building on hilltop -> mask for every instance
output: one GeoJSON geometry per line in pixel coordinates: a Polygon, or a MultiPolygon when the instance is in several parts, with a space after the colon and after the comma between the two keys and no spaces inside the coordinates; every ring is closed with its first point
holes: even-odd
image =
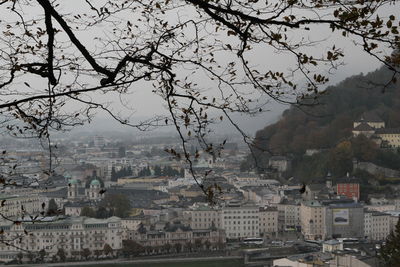
{"type": "Polygon", "coordinates": [[[400,147],[400,128],[380,128],[375,131],[375,136],[381,139],[381,146],[386,147],[400,147]]]}
{"type": "Polygon", "coordinates": [[[400,147],[400,128],[385,128],[385,122],[381,119],[380,119],[378,115],[372,112],[366,112],[357,120],[353,122],[353,131],[352,129],[353,136],[363,135],[369,138],[382,147],[400,147]]]}
{"type": "Polygon", "coordinates": [[[353,126],[355,128],[360,125],[362,124],[366,124],[370,126],[372,128],[377,129],[381,128],[385,128],[385,123],[376,113],[372,112],[366,112],[362,114],[358,120],[354,121],[353,126]]]}

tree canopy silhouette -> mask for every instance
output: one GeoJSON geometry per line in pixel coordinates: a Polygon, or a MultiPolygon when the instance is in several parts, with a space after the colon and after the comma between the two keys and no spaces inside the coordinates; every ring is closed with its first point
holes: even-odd
{"type": "MultiPolygon", "coordinates": [[[[399,59],[396,53],[391,56],[381,52],[399,47],[398,19],[393,15],[383,16],[379,14],[384,5],[394,5],[397,1],[381,0],[372,1],[312,0],[308,1],[294,0],[275,1],[165,0],[118,1],[114,0],[80,1],[78,6],[67,1],[35,0],[2,0],[0,4],[1,13],[0,62],[0,110],[3,129],[15,135],[32,135],[49,140],[51,130],[63,130],[91,120],[95,111],[102,110],[123,124],[144,130],[154,126],[173,125],[182,140],[182,149],[178,152],[171,148],[167,152],[191,164],[199,155],[197,150],[192,155],[187,147],[188,139],[197,139],[200,149],[214,155],[222,145],[208,142],[209,124],[226,119],[235,126],[247,143],[252,142],[230,117],[233,112],[254,114],[266,109],[265,105],[271,100],[295,104],[304,99],[310,99],[302,104],[312,104],[320,86],[329,81],[328,71],[342,65],[345,55],[341,46],[332,44],[339,38],[352,40],[358,47],[396,72],[394,65],[399,59]],[[143,121],[132,121],[121,115],[98,95],[120,95],[121,100],[125,105],[126,96],[139,86],[143,90],[149,90],[164,101],[168,115],[143,121]],[[290,69],[286,71],[256,63],[254,55],[264,55],[275,51],[287,55],[290,69]],[[332,42],[328,45],[311,38],[314,27],[320,27],[332,32],[332,42]],[[325,45],[320,49],[309,49],[317,45],[325,45]]],[[[206,193],[194,171],[191,167],[193,177],[206,193]]],[[[392,75],[387,82],[394,80],[392,75]]]]}

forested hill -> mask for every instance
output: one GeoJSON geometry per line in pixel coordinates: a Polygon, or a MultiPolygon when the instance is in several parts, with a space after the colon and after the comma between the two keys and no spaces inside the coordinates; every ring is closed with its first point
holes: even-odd
{"type": "MultiPolygon", "coordinates": [[[[303,106],[299,108],[293,106],[284,112],[281,119],[277,122],[264,128],[256,133],[256,147],[258,147],[271,152],[275,155],[286,155],[290,154],[296,156],[303,155],[306,149],[327,149],[335,147],[341,141],[351,137],[352,124],[355,119],[359,118],[361,114],[367,111],[372,111],[379,115],[386,123],[386,127],[400,127],[400,92],[399,84],[387,86],[386,89],[379,85],[385,84],[391,79],[392,73],[387,69],[383,67],[366,75],[358,75],[350,77],[336,85],[327,88],[326,93],[318,97],[319,104],[311,107],[303,106]]],[[[255,153],[258,159],[258,165],[262,165],[266,163],[266,159],[269,154],[256,149],[255,153]]]]}

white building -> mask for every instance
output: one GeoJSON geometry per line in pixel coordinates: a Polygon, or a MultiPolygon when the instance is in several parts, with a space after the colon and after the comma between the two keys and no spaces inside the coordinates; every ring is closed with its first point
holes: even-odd
{"type": "Polygon", "coordinates": [[[325,219],[326,221],[326,207],[316,200],[312,201],[303,202],[300,207],[300,219],[301,229],[305,239],[310,239],[314,240],[319,239],[325,239],[327,233],[326,224],[325,219]]]}
{"type": "Polygon", "coordinates": [[[225,230],[227,238],[234,238],[232,239],[240,238],[257,237],[260,235],[259,226],[259,206],[248,205],[231,204],[222,208],[221,219],[221,228],[225,230]]]}
{"type": "Polygon", "coordinates": [[[194,177],[189,177],[187,178],[185,177],[183,178],[169,179],[168,182],[168,188],[172,188],[182,186],[189,186],[194,184],[197,182],[192,178],[194,177]]]}
{"type": "Polygon", "coordinates": [[[369,239],[372,240],[384,240],[390,234],[391,228],[391,215],[375,211],[368,211],[368,210],[364,212],[364,236],[369,239]]]}
{"type": "Polygon", "coordinates": [[[270,207],[268,208],[260,208],[259,213],[259,222],[260,224],[259,229],[260,233],[264,236],[272,236],[278,232],[278,212],[277,208],[274,208],[270,207]]]}
{"type": "Polygon", "coordinates": [[[278,210],[279,218],[278,217],[279,223],[279,230],[284,230],[292,228],[296,228],[300,226],[300,206],[299,204],[289,203],[279,203],[281,204],[276,204],[276,206],[278,210]]]}
{"type": "Polygon", "coordinates": [[[323,252],[329,252],[342,251],[343,249],[343,242],[337,241],[339,240],[331,239],[333,240],[328,240],[324,242],[323,243],[323,252]]]}
{"type": "Polygon", "coordinates": [[[39,222],[31,223],[13,224],[13,222],[3,222],[0,227],[4,232],[0,238],[7,240],[11,240],[9,245],[5,242],[0,242],[0,259],[6,261],[16,258],[17,254],[26,250],[36,255],[40,250],[44,249],[48,258],[56,254],[59,249],[63,249],[67,257],[71,257],[80,258],[82,249],[89,249],[93,255],[93,251],[102,251],[107,243],[114,251],[122,248],[123,229],[121,223],[121,219],[117,217],[111,217],[107,219],[96,219],[84,217],[69,217],[61,219],[54,217],[39,222]]]}
{"type": "Polygon", "coordinates": [[[184,218],[187,219],[192,229],[208,229],[214,226],[214,227],[221,228],[221,210],[212,208],[207,206],[200,206],[190,210],[184,211],[183,214],[184,218]]]}
{"type": "Polygon", "coordinates": [[[47,211],[47,199],[44,197],[37,194],[25,195],[0,195],[0,212],[4,217],[11,218],[15,218],[20,217],[24,214],[28,214],[33,215],[39,214],[40,212],[47,211]],[[43,203],[45,208],[42,207],[43,203]]]}

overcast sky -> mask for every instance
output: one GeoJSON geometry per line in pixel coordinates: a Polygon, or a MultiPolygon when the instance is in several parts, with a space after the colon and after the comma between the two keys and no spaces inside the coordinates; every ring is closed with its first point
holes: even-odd
{"type": "MultiPolygon", "coordinates": [[[[322,41],[317,44],[304,50],[322,55],[326,55],[326,48],[330,47],[334,44],[338,47],[343,48],[345,55],[344,61],[345,65],[334,71],[329,75],[330,81],[328,86],[336,83],[351,75],[370,72],[378,68],[381,64],[375,59],[363,52],[361,48],[354,45],[354,38],[341,38],[341,32],[332,33],[328,27],[310,27],[310,31],[299,31],[299,33],[291,36],[295,39],[305,38],[311,41],[322,41]]],[[[132,115],[133,120],[149,118],[150,116],[166,114],[165,103],[159,96],[153,94],[151,84],[143,82],[138,82],[131,86],[131,93],[122,96],[109,94],[105,95],[98,93],[91,95],[100,102],[109,103],[111,108],[117,113],[127,116],[132,115]]],[[[267,70],[271,69],[275,70],[286,71],[293,67],[294,62],[292,57],[284,53],[278,53],[274,50],[268,48],[264,47],[256,47],[249,56],[252,65],[257,66],[261,69],[267,70]]],[[[272,102],[265,107],[265,112],[255,117],[237,116],[234,117],[245,130],[248,133],[252,135],[267,124],[277,120],[282,111],[288,107],[272,102]]],[[[95,36],[103,36],[108,30],[103,28],[99,28],[94,31],[76,31],[77,36],[81,38],[90,52],[94,53],[98,47],[93,45],[95,36]]],[[[66,4],[62,2],[65,6],[61,9],[66,16],[71,19],[78,12],[82,13],[88,7],[84,1],[76,0],[71,0],[66,4]]],[[[104,113],[100,111],[93,125],[100,128],[110,129],[110,126],[118,128],[115,123],[106,124],[106,121],[110,118],[104,113]]],[[[381,11],[381,17],[387,17],[390,13],[400,18],[400,11],[399,4],[396,4],[384,6],[381,11]]],[[[192,15],[190,9],[181,9],[180,18],[189,17],[192,15]]],[[[7,20],[10,12],[0,8],[0,18],[7,20]]],[[[214,86],[205,79],[199,81],[204,88],[209,88],[214,86]]],[[[229,59],[221,58],[219,63],[227,62],[229,59]]],[[[232,128],[223,127],[224,131],[231,131],[232,128]]],[[[30,81],[33,87],[36,85],[34,80],[30,81]]],[[[226,36],[226,42],[229,43],[230,39],[226,36]]],[[[171,21],[177,17],[171,16],[171,21]]],[[[300,78],[299,83],[304,82],[300,78]]],[[[389,49],[385,52],[390,53],[389,49]]],[[[92,78],[88,78],[88,82],[92,78]]]]}

